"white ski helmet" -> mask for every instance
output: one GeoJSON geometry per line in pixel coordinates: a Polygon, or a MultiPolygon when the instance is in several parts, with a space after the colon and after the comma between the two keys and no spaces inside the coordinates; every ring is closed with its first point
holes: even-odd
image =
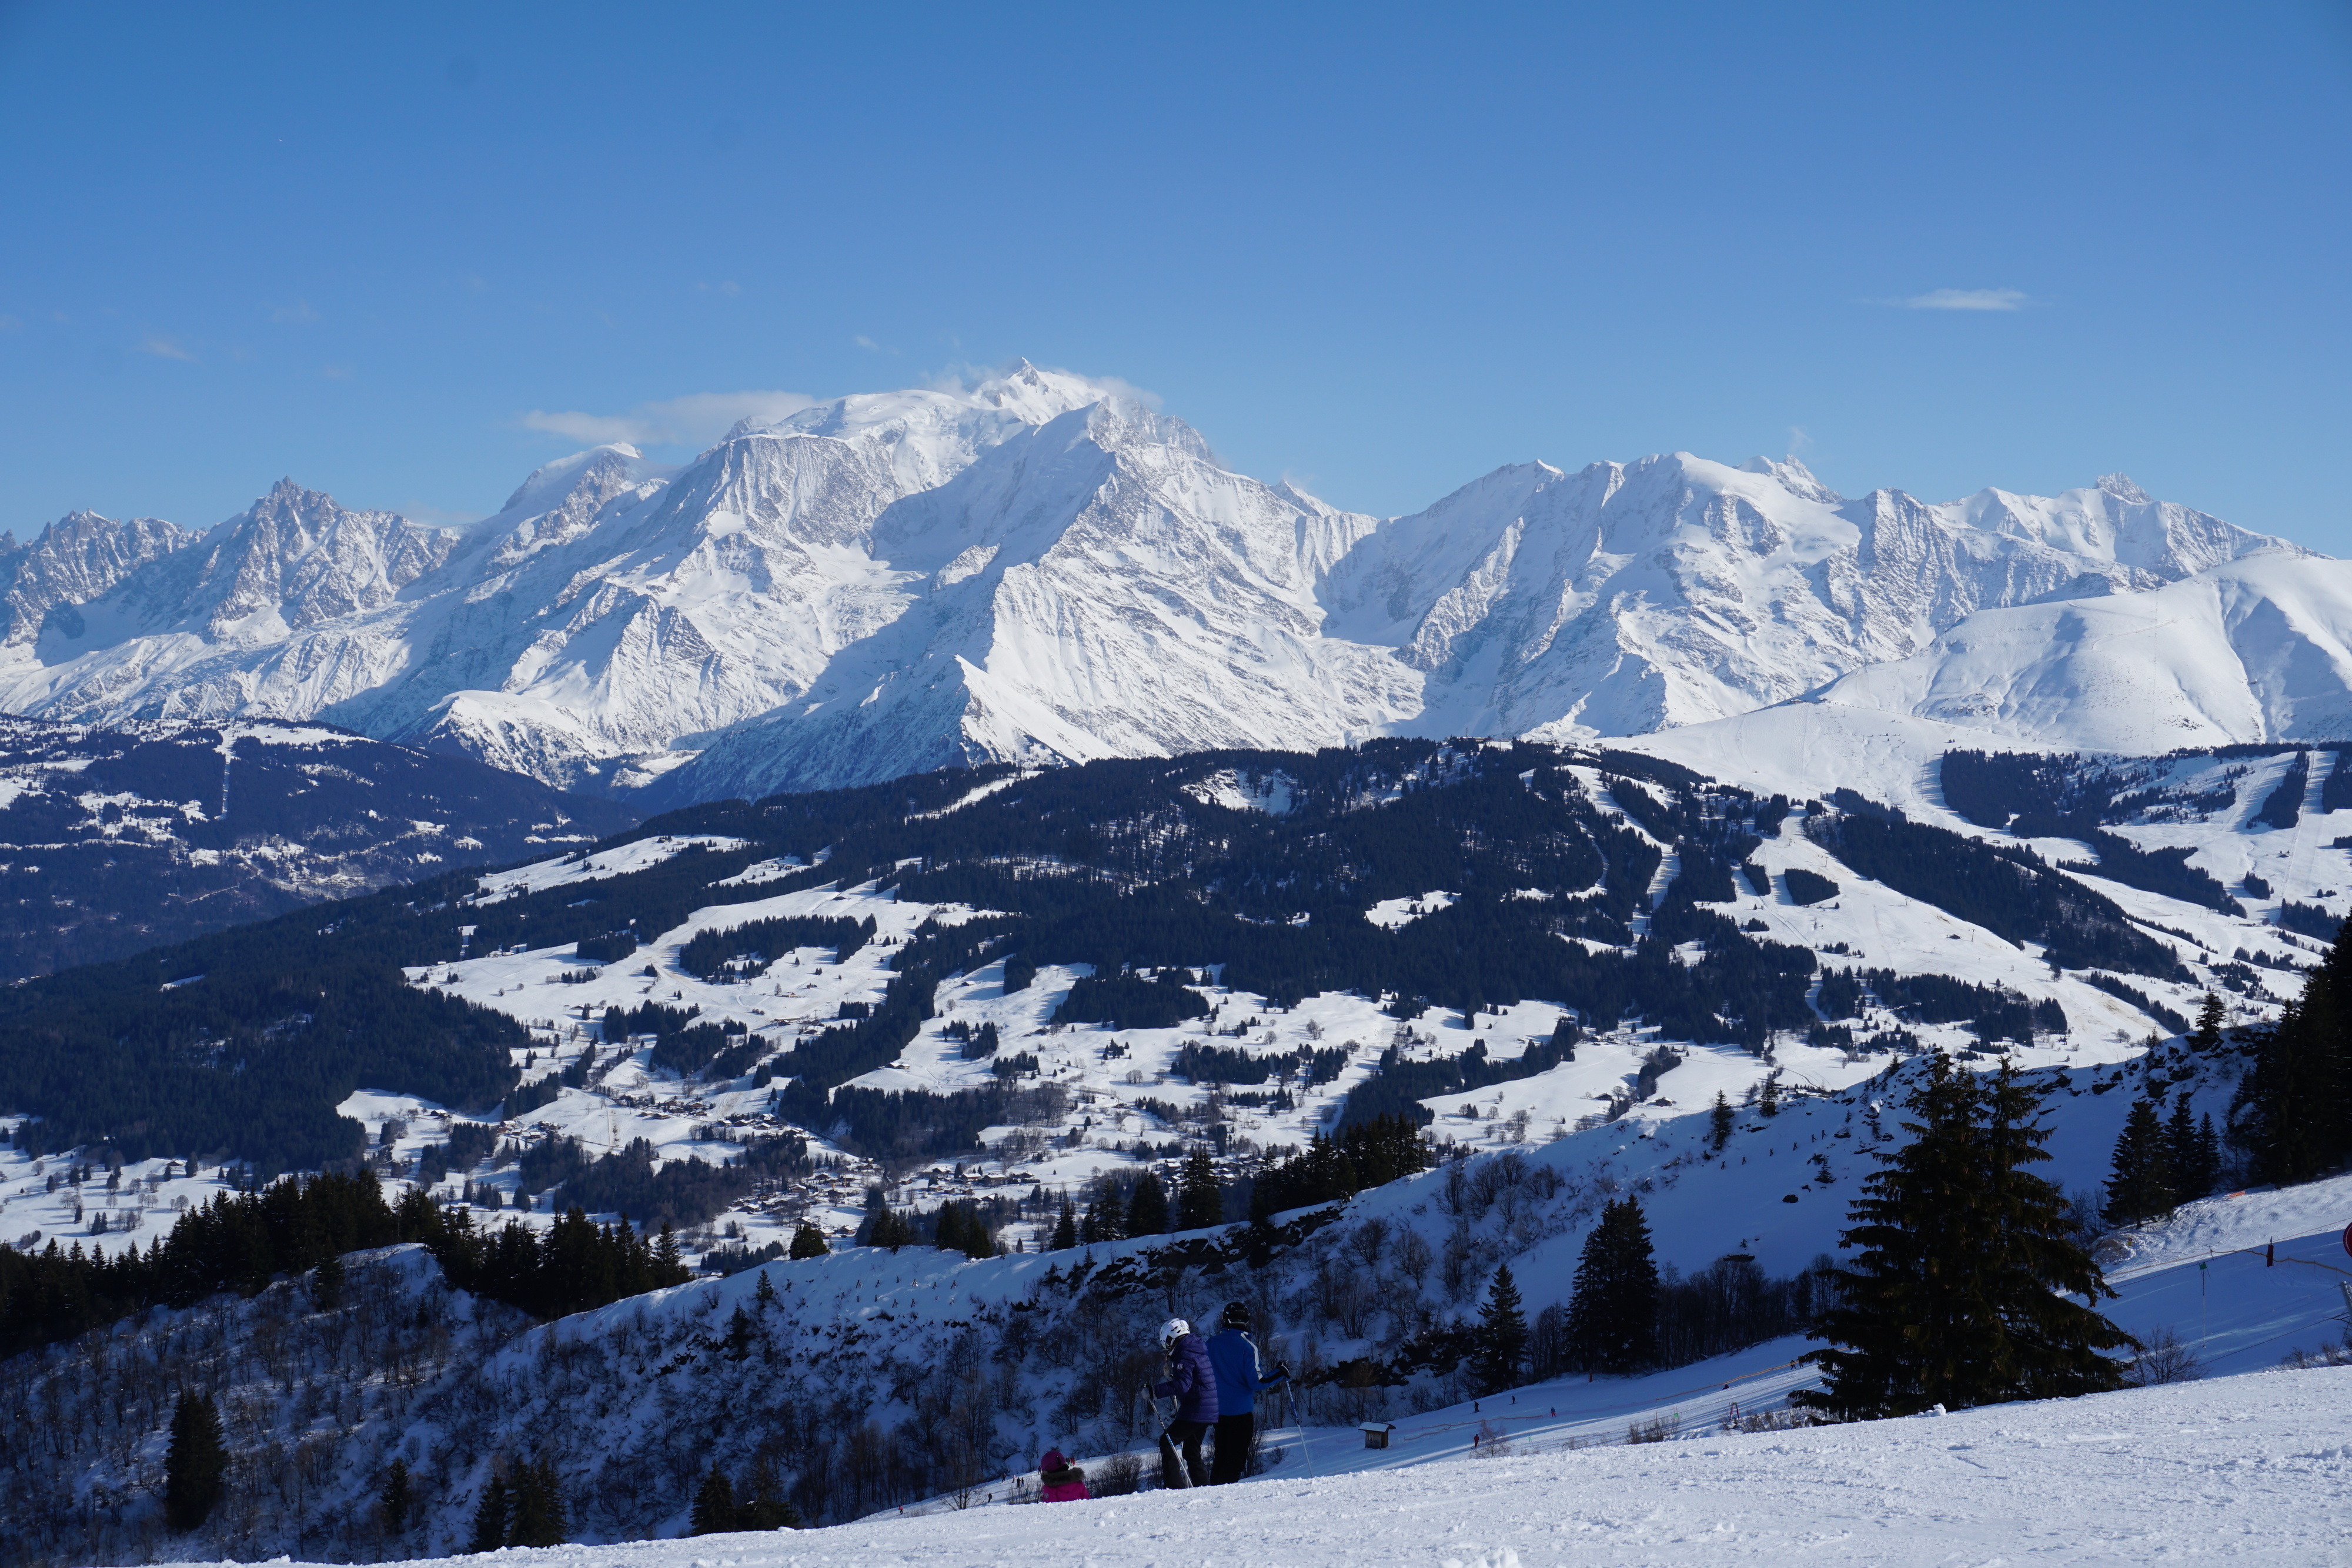
{"type": "Polygon", "coordinates": [[[1175,1343],[1192,1332],[1190,1324],[1181,1317],[1172,1317],[1161,1326],[1159,1338],[1163,1351],[1172,1348],[1175,1343]]]}

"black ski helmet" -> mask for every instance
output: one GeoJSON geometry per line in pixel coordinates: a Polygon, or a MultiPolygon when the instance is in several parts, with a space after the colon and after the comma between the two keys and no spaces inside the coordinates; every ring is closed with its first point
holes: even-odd
{"type": "Polygon", "coordinates": [[[1234,1301],[1227,1303],[1223,1309],[1220,1321],[1223,1327],[1231,1330],[1247,1331],[1251,1323],[1251,1314],[1248,1308],[1242,1301],[1234,1301]]]}

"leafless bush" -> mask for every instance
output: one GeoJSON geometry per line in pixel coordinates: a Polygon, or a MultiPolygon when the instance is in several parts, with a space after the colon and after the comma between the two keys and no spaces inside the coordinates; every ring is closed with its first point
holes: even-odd
{"type": "Polygon", "coordinates": [[[2181,1342],[2170,1325],[2160,1325],[2147,1334],[2138,1355],[2131,1362],[2124,1379],[2131,1386],[2148,1386],[2195,1380],[2202,1373],[2202,1364],[2191,1346],[2181,1342]]]}
{"type": "Polygon", "coordinates": [[[1417,1231],[1406,1230],[1395,1247],[1395,1265],[1398,1270],[1412,1281],[1417,1293],[1434,1261],[1428,1242],[1417,1231]]]}
{"type": "Polygon", "coordinates": [[[1140,1457],[1133,1452],[1122,1452],[1107,1458],[1089,1476],[1089,1491],[1095,1496],[1114,1496],[1132,1494],[1140,1490],[1144,1469],[1140,1457]]]}
{"type": "Polygon", "coordinates": [[[2315,1353],[2307,1353],[2297,1347],[2282,1359],[2282,1366],[2300,1370],[2352,1364],[2352,1338],[2333,1343],[2323,1342],[2315,1353]]]}
{"type": "Polygon", "coordinates": [[[1826,1424],[1822,1418],[1784,1407],[1749,1413],[1738,1417],[1734,1425],[1737,1430],[1742,1432],[1762,1432],[1786,1430],[1808,1426],[1826,1424]]]}
{"type": "Polygon", "coordinates": [[[1656,1443],[1671,1440],[1678,1437],[1680,1432],[1680,1419],[1677,1414],[1666,1413],[1656,1416],[1646,1422],[1638,1422],[1629,1425],[1627,1438],[1629,1444],[1656,1443]]]}

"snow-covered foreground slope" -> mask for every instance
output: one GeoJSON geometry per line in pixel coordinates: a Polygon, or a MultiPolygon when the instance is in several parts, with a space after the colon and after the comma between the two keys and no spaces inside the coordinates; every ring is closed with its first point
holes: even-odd
{"type": "Polygon", "coordinates": [[[1224,1491],[1160,1493],[1059,1506],[869,1521],[807,1535],[745,1537],[604,1550],[600,1561],[639,1563],[989,1564],[1269,1563],[1341,1565],[1370,1562],[1529,1568],[1547,1563],[1948,1563],[1955,1561],[2137,1563],[2222,1559],[2292,1565],[2337,1561],[2352,1543],[2352,1369],[2288,1373],[1922,1419],[1774,1433],[1712,1433],[1691,1441],[1576,1451],[1514,1449],[1495,1458],[1309,1480],[1279,1476],[1224,1491]]]}
{"type": "MultiPolygon", "coordinates": [[[[1113,386],[1024,365],[971,388],[852,396],[776,421],[750,421],[677,470],[607,445],[544,465],[486,520],[459,532],[344,507],[289,482],[205,535],[77,513],[22,549],[0,541],[0,708],[80,721],[323,716],[376,736],[452,749],[561,785],[646,790],[660,805],[878,780],[949,764],[1006,759],[1051,764],[1225,747],[1311,748],[1377,735],[1528,735],[1555,740],[1648,733],[1752,710],[1893,660],[1951,661],[1936,639],[1971,614],[2002,607],[2129,602],[2239,564],[2290,571],[2308,551],[2145,494],[2120,475],[2048,498],[1990,490],[1937,506],[1885,489],[1849,502],[1791,461],[1728,466],[1682,452],[1569,472],[1537,462],[1500,468],[1414,515],[1379,520],[1222,466],[1199,434],[1113,386]]],[[[2184,644],[2200,734],[2243,734],[2250,706],[2271,733],[2315,736],[2345,708],[2326,658],[2260,663],[2276,616],[2246,610],[2244,634],[2184,644]]],[[[2013,732],[2105,733],[2094,708],[2050,702],[2052,650],[2011,640],[1985,671],[1956,667],[1907,705],[1967,709],[1967,684],[2028,687],[2013,732]]],[[[2318,603],[2295,627],[2335,625],[2318,603]]]]}

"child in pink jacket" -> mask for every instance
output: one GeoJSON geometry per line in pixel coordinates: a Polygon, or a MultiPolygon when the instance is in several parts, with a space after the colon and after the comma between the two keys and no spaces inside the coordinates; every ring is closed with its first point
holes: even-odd
{"type": "Polygon", "coordinates": [[[1049,1450],[1041,1458],[1042,1500],[1048,1502],[1087,1500],[1091,1495],[1086,1484],[1084,1470],[1071,1464],[1057,1448],[1049,1450]]]}

